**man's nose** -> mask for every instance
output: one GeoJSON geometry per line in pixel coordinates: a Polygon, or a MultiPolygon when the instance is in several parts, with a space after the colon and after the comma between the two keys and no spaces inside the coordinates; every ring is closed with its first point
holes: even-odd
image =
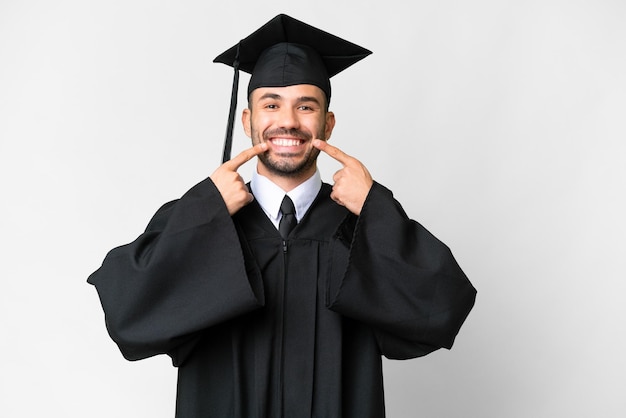
{"type": "Polygon", "coordinates": [[[281,128],[287,129],[291,129],[298,128],[299,126],[298,118],[295,109],[291,108],[286,108],[284,107],[280,109],[279,118],[279,124],[281,128]]]}

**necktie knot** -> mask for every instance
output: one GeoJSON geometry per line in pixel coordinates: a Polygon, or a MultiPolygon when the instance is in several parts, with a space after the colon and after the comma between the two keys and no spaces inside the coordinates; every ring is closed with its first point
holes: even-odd
{"type": "Polygon", "coordinates": [[[281,219],[279,223],[279,231],[282,237],[286,239],[291,231],[297,224],[297,220],[295,214],[295,208],[293,203],[291,199],[286,195],[285,196],[280,207],[282,215],[281,219]]]}

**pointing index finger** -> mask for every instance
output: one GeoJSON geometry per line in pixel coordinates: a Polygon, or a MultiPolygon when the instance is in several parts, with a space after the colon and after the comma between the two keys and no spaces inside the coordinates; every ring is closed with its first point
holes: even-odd
{"type": "Polygon", "coordinates": [[[267,144],[263,143],[259,143],[243,151],[224,164],[226,166],[234,171],[235,171],[244,164],[254,157],[263,152],[267,150],[267,144]]]}
{"type": "Polygon", "coordinates": [[[345,166],[350,162],[351,162],[353,158],[338,148],[334,146],[329,144],[322,140],[316,139],[312,142],[315,147],[329,155],[332,158],[336,160],[345,166]]]}

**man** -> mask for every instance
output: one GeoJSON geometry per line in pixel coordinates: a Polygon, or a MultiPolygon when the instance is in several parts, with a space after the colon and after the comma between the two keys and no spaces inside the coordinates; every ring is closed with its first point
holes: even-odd
{"type": "Polygon", "coordinates": [[[327,109],[330,101],[330,77],[367,55],[369,51],[281,14],[217,59],[252,73],[248,91],[249,104],[241,119],[253,146],[223,163],[211,176],[157,211],[144,233],[132,243],[112,250],[88,281],[96,286],[105,312],[108,331],[127,359],[135,360],[166,352],[179,369],[176,413],[178,418],[213,417],[323,417],[384,418],[381,354],[394,359],[416,358],[442,347],[449,348],[474,303],[475,290],[456,263],[448,248],[406,215],[389,190],[374,181],[362,163],[327,142],[335,125],[335,115],[327,109]],[[322,184],[315,162],[321,151],[343,164],[334,177],[334,185],[322,184]],[[257,155],[257,170],[248,186],[237,173],[239,167],[257,155]]]}

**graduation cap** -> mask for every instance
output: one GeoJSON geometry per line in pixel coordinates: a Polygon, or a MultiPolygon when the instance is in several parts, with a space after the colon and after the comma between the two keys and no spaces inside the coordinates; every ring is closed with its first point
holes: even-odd
{"type": "Polygon", "coordinates": [[[310,84],[319,87],[326,95],[328,103],[331,95],[330,78],[372,53],[368,50],[357,45],[283,14],[279,14],[249,36],[215,58],[214,62],[222,63],[233,67],[235,72],[233,82],[230,107],[223,154],[223,162],[230,160],[234,120],[237,103],[237,96],[239,80],[239,69],[251,75],[248,90],[248,97],[254,89],[261,87],[282,87],[300,84],[310,84]]]}

